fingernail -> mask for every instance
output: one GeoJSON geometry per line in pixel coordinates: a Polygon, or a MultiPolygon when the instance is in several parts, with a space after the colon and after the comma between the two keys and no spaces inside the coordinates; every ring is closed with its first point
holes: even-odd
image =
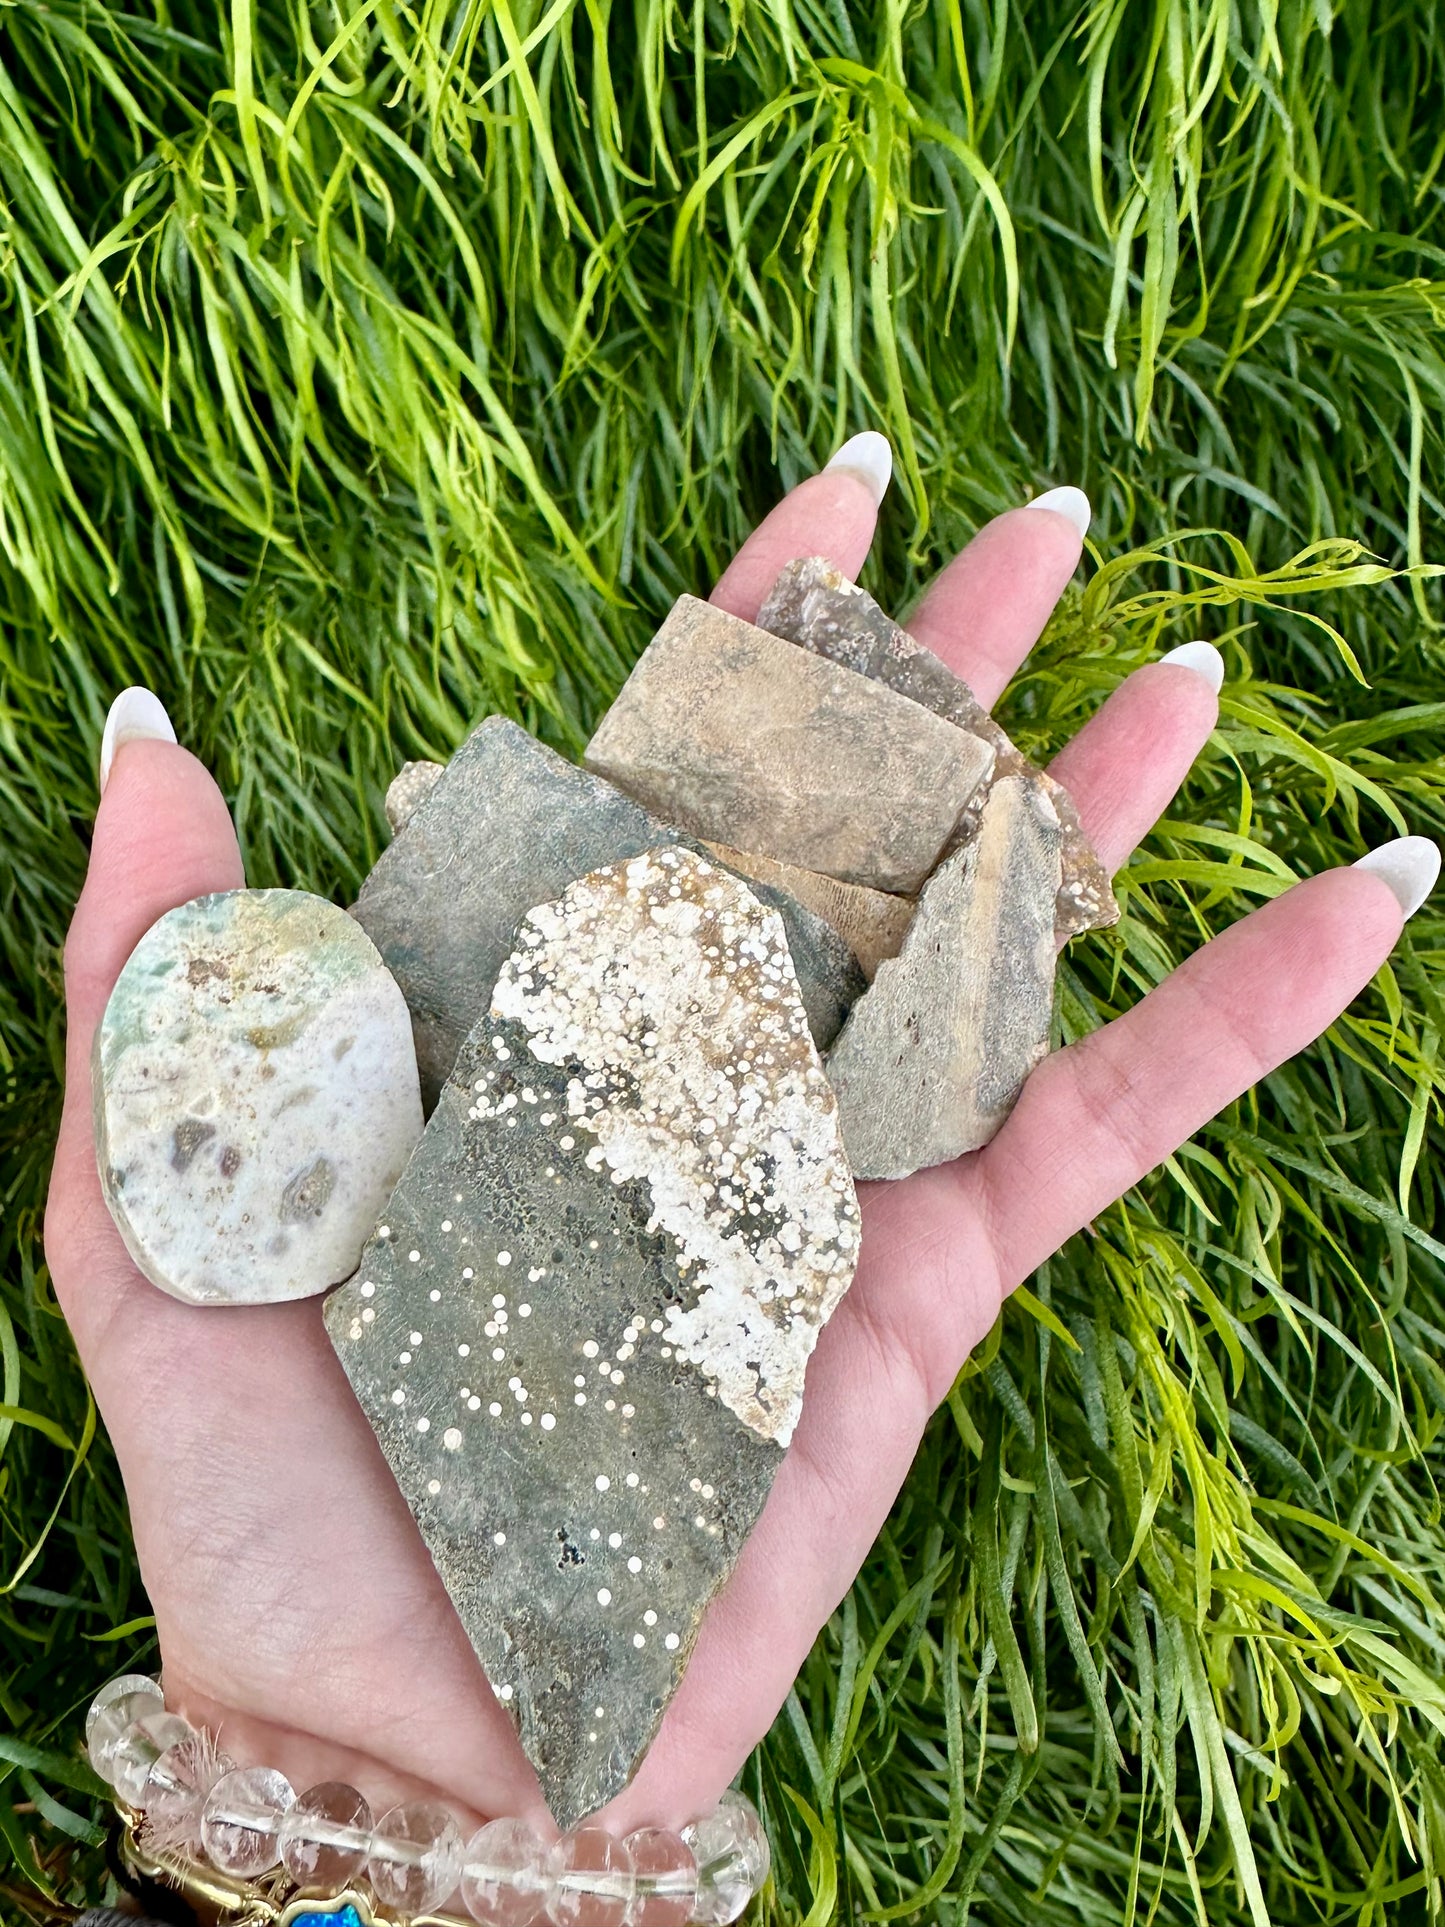
{"type": "Polygon", "coordinates": [[[1092,517],[1092,511],[1087,495],[1079,488],[1072,486],[1062,486],[1046,491],[1025,505],[1031,508],[1048,510],[1062,516],[1073,524],[1082,538],[1088,533],[1092,517]]]}
{"type": "Polygon", "coordinates": [[[841,446],[825,466],[824,472],[847,470],[857,475],[869,490],[876,506],[880,505],[890,483],[893,464],[891,447],[887,437],[878,431],[868,430],[854,435],[841,446]]]}
{"type": "Polygon", "coordinates": [[[1224,659],[1217,647],[1205,640],[1194,640],[1172,649],[1160,658],[1160,663],[1185,668],[1199,675],[1217,694],[1222,687],[1225,671],[1224,659]]]}
{"type": "Polygon", "coordinates": [[[1390,840],[1358,860],[1353,867],[1370,871],[1380,876],[1394,893],[1406,918],[1411,917],[1421,906],[1432,891],[1440,873],[1441,853],[1436,843],[1428,837],[1412,835],[1390,840]]]}
{"type": "Polygon", "coordinates": [[[176,742],[176,735],[166,710],[154,693],[144,687],[131,687],[122,691],[113,701],[105,722],[99,757],[99,788],[104,792],[117,750],[126,742],[145,739],[176,742]]]}

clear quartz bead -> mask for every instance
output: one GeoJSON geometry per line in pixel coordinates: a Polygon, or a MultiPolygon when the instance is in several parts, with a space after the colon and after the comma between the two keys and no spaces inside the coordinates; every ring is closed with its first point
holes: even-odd
{"type": "Polygon", "coordinates": [[[325,1782],[301,1793],[283,1817],[277,1841],[281,1863],[299,1887],[339,1889],[360,1872],[368,1859],[374,1828],[373,1811],[363,1795],[347,1783],[325,1782]]]}
{"type": "Polygon", "coordinates": [[[140,1801],[145,1815],[147,1845],[162,1851],[199,1852],[201,1847],[200,1821],[205,1802],[216,1782],[234,1768],[234,1763],[221,1754],[207,1734],[193,1731],[157,1757],[150,1769],[140,1801]]]}
{"type": "Polygon", "coordinates": [[[174,1747],[194,1737],[194,1729],[182,1717],[163,1711],[147,1711],[131,1722],[118,1737],[110,1753],[110,1781],[119,1799],[134,1808],[142,1808],[151,1770],[160,1757],[174,1747]]]}
{"type": "MultiPolygon", "coordinates": [[[[88,1710],[85,1729],[86,1739],[90,1740],[98,1724],[117,1700],[133,1695],[139,1695],[150,1699],[155,1703],[151,1709],[137,1709],[130,1718],[137,1717],[140,1710],[161,1710],[164,1704],[163,1692],[158,1682],[149,1676],[134,1674],[127,1674],[113,1678],[100,1688],[88,1710]]],[[[128,1719],[121,1724],[130,1724],[128,1719]]]]}
{"type": "Polygon", "coordinates": [[[662,1828],[645,1828],[628,1835],[625,1844],[632,1856],[637,1879],[639,1927],[685,1927],[692,1917],[698,1887],[696,1859],[690,1846],[676,1833],[662,1828]]]}
{"type": "Polygon", "coordinates": [[[636,1918],[637,1895],[632,1856],[625,1843],[600,1826],[583,1825],[563,1835],[550,1850],[547,1870],[555,1885],[549,1901],[548,1919],[557,1927],[631,1927],[636,1918]]]}
{"type": "Polygon", "coordinates": [[[214,1785],[202,1809],[201,1836],[205,1855],[218,1870],[242,1878],[252,1878],[273,1868],[279,1859],[278,1832],[285,1815],[296,1795],[284,1775],[272,1769],[256,1767],[232,1770],[214,1785]]]}
{"type": "Polygon", "coordinates": [[[712,1927],[723,1927],[736,1920],[766,1881],[770,1865],[770,1849],[761,1821],[751,1802],[738,1791],[727,1791],[712,1814],[683,1828],[681,1837],[692,1848],[697,1864],[698,1893],[693,1918],[712,1927]]]}
{"type": "Polygon", "coordinates": [[[552,1885],[547,1869],[548,1851],[540,1835],[525,1822],[517,1819],[497,1819],[482,1827],[466,1845],[461,1877],[461,1893],[469,1914],[484,1927],[532,1927],[544,1919],[552,1885]]]}
{"type": "Polygon", "coordinates": [[[464,1848],[458,1822],[442,1803],[422,1800],[392,1807],[375,1826],[366,1870],[378,1902],[407,1916],[428,1912],[446,1900],[456,1887],[464,1848]]]}
{"type": "Polygon", "coordinates": [[[111,1784],[111,1755],[120,1736],[133,1721],[146,1714],[163,1712],[164,1698],[160,1687],[155,1680],[143,1675],[124,1675],[113,1679],[100,1689],[88,1712],[85,1732],[90,1761],[95,1771],[107,1784],[111,1784]]]}

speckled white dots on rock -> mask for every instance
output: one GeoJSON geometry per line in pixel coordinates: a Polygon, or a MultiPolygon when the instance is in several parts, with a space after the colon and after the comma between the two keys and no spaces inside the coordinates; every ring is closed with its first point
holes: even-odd
{"type": "MultiPolygon", "coordinates": [[[[558,902],[532,911],[529,939],[503,968],[493,995],[492,1016],[517,1023],[539,1063],[576,1066],[566,1085],[567,1115],[596,1135],[593,1151],[620,1180],[639,1179],[649,1187],[654,1224],[668,1233],[697,1280],[692,1304],[669,1307],[665,1326],[673,1347],[713,1381],[723,1402],[759,1434],[787,1443],[796,1422],[806,1365],[819,1330],[850,1281],[857,1260],[858,1220],[832,1096],[812,1046],[780,919],[757,904],[735,878],[686,851],[665,849],[582,879],[558,902]],[[677,968],[681,948],[690,951],[690,968],[677,968]]],[[[477,1114],[494,1115],[499,1100],[483,1094],[477,1114]]]]}
{"type": "Polygon", "coordinates": [[[818,1332],[850,1281],[858,1250],[858,1215],[832,1098],[807,1026],[781,922],[729,873],[684,848],[662,848],[586,876],[528,916],[387,1212],[394,1236],[368,1246],[358,1278],[373,1285],[374,1325],[359,1320],[360,1284],[343,1286],[327,1304],[327,1327],[479,1655],[510,1707],[560,1825],[600,1808],[625,1784],[675,1689],[706,1603],[728,1576],[763,1503],[797,1419],[806,1368],[818,1332]],[[409,1418],[390,1401],[403,1345],[409,1418]],[[509,1279],[525,1280],[526,1303],[508,1299],[509,1279]],[[587,1717],[594,1700],[609,1709],[604,1729],[587,1717]],[[457,1397],[458,1357],[465,1356],[468,1389],[457,1397]]]}

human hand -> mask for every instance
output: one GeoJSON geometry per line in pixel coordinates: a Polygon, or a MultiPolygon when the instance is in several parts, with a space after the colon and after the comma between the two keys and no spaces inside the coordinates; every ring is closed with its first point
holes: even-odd
{"type": "MultiPolygon", "coordinates": [[[[132,1267],[98,1190],[89,1100],[90,1039],[120,967],[148,925],[172,905],[243,881],[234,834],[215,784],[184,749],[156,740],[128,742],[116,758],[97,821],[91,868],[67,948],[68,1092],[46,1228],[52,1274],[123,1468],[143,1574],[155,1609],[169,1704],[215,1731],[235,1758],[278,1766],[299,1787],[330,1777],[354,1781],[377,1807],[428,1790],[476,1813],[545,1817],[533,1773],[488,1686],[323,1331],[319,1302],[196,1311],[157,1292],[132,1267]]],[[[865,1235],[860,1273],[810,1364],[802,1423],[731,1582],[709,1611],[682,1687],[637,1778],[607,1813],[608,1824],[679,1823],[708,1806],[773,1719],[814,1637],[850,1583],[903,1480],[926,1421],[1011,1290],[1061,1243],[1259,1077],[1320,1033],[1374,974],[1399,934],[1411,856],[1422,895],[1429,848],[1410,845],[1385,874],[1340,869],[1300,885],[1213,942],[1121,1020],[1040,1065],[1003,1132],[982,1152],[898,1184],[862,1186],[865,1235]]],[[[1082,536],[1066,514],[1033,507],[998,517],[936,580],[908,625],[991,703],[1029,651],[1078,561],[1082,536]]],[[[1105,863],[1117,868],[1168,802],[1216,719],[1214,684],[1194,668],[1163,662],[1134,673],[1054,763],[1105,863]]],[[[819,552],[853,575],[867,553],[886,470],[842,464],[804,483],[754,532],[712,598],[749,619],[784,561],[819,552]]],[[[852,459],[883,455],[875,436],[852,459]]]]}

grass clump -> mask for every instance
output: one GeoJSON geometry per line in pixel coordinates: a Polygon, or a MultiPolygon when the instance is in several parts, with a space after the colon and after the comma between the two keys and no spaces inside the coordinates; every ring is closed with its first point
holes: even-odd
{"type": "MultiPolygon", "coordinates": [[[[1230,668],[1221,727],[1176,807],[1123,877],[1124,924],[1067,955],[1060,1023],[1073,1036],[1125,1007],[1222,922],[1399,827],[1443,829],[1439,593],[1424,565],[1441,552],[1442,23],[1409,0],[1101,0],[1094,5],[868,0],[411,0],[174,0],[134,13],[88,0],[13,0],[0,14],[0,1255],[0,1818],[7,1920],[100,1886],[97,1810],[73,1737],[87,1692],[149,1637],[117,1479],[40,1263],[37,1236],[60,1068],[59,944],[83,868],[99,723],[118,685],[151,681],[233,798],[251,877],[348,896],[380,847],[382,789],[400,758],[444,754],[492,708],[573,750],[675,594],[705,587],[752,520],[856,426],[885,427],[901,465],[868,581],[898,605],[981,518],[1053,481],[1081,482],[1094,499],[1096,556],[1009,700],[1008,723],[1035,750],[1058,744],[1132,665],[1197,632],[1223,642],[1230,668]]],[[[750,1770],[778,1853],[764,1918],[1084,1923],[1397,1923],[1445,1912],[1445,1531],[1439,1500],[1445,1301],[1439,1216],[1441,915],[1427,905],[1380,979],[1316,1051],[1276,1075],[1047,1266],[970,1366],[931,1430],[887,1531],[750,1770]]]]}

